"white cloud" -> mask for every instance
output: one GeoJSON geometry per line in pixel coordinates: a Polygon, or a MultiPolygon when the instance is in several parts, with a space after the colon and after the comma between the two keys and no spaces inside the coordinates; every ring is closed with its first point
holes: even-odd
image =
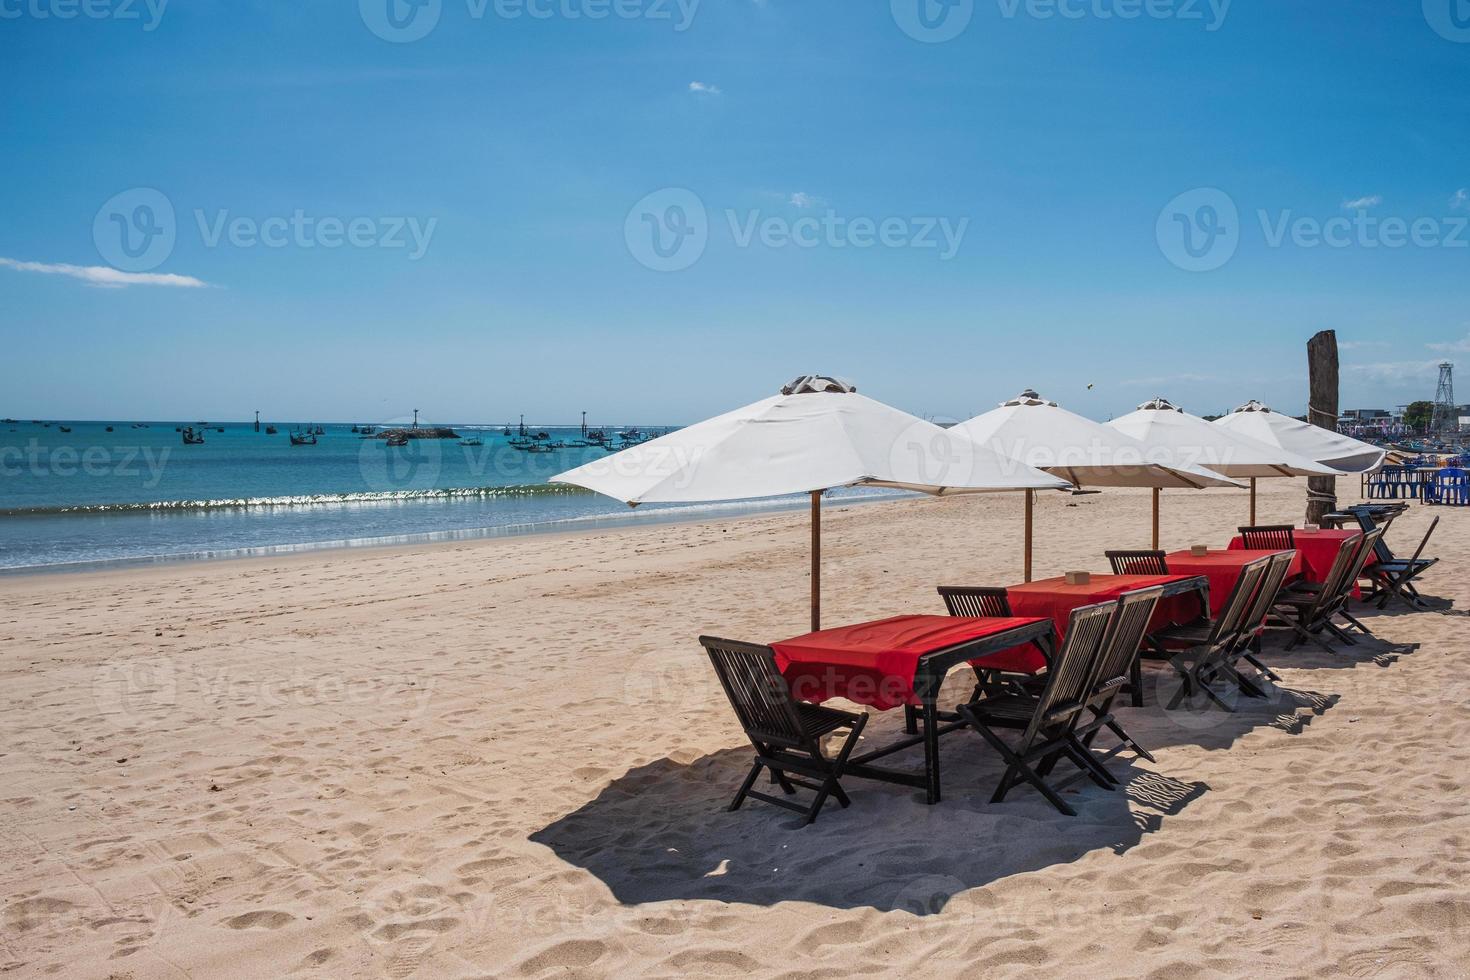
{"type": "Polygon", "coordinates": [[[722,90],[716,85],[695,80],[689,83],[688,90],[693,93],[697,93],[707,95],[718,95],[722,94],[722,90]]]}
{"type": "Polygon", "coordinates": [[[63,276],[78,279],[92,286],[103,288],[123,288],[134,285],[159,286],[185,288],[205,288],[208,284],[194,277],[172,274],[146,273],[128,273],[104,266],[83,266],[22,261],[0,257],[0,266],[20,271],[63,276]]]}
{"type": "Polygon", "coordinates": [[[1382,203],[1382,197],[1379,195],[1368,195],[1352,200],[1342,202],[1342,208],[1346,210],[1360,210],[1374,207],[1382,203]]]}
{"type": "Polygon", "coordinates": [[[1470,335],[1458,341],[1431,343],[1425,345],[1431,350],[1444,353],[1470,353],[1470,335]]]}
{"type": "Polygon", "coordinates": [[[1451,209],[1461,209],[1470,206],[1470,189],[1464,188],[1460,188],[1450,198],[1449,205],[1451,209]]]}
{"type": "Polygon", "coordinates": [[[824,199],[798,190],[790,195],[788,202],[791,206],[802,209],[807,209],[820,206],[826,203],[824,199]]]}
{"type": "Polygon", "coordinates": [[[1383,384],[1402,384],[1408,382],[1414,382],[1431,385],[1437,377],[1439,361],[1401,361],[1343,365],[1341,369],[1343,374],[1355,380],[1383,384]]]}

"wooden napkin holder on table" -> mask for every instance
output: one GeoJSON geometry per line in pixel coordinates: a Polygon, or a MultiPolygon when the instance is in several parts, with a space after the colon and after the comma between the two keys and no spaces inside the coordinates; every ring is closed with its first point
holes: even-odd
{"type": "Polygon", "coordinates": [[[1196,544],[1191,546],[1190,551],[1191,556],[1196,557],[1206,557],[1210,551],[1208,545],[1196,544]]]}
{"type": "Polygon", "coordinates": [[[1320,524],[1314,524],[1308,523],[1303,525],[1302,532],[1313,533],[1321,530],[1320,524]]]}
{"type": "Polygon", "coordinates": [[[1091,576],[1089,572],[1085,571],[1070,571],[1065,573],[1064,578],[1067,585],[1074,586],[1085,585],[1090,584],[1091,576]]]}

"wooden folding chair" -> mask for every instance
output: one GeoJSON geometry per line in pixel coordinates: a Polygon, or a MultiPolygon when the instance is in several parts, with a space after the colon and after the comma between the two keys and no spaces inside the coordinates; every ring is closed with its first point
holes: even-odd
{"type": "MultiPolygon", "coordinates": [[[[1006,588],[1000,587],[960,586],[940,586],[936,589],[944,601],[949,615],[969,617],[1009,617],[1013,615],[1006,588]]],[[[977,683],[971,700],[977,699],[987,692],[1002,693],[1008,690],[1018,691],[1023,689],[1026,682],[1034,679],[1036,675],[973,664],[972,668],[975,672],[977,683]]],[[[916,731],[917,720],[913,708],[905,705],[905,729],[911,733],[916,731]]]]}
{"type": "Polygon", "coordinates": [[[1158,550],[1110,550],[1105,553],[1114,574],[1123,575],[1169,575],[1165,552],[1158,550]]]}
{"type": "Polygon", "coordinates": [[[1320,635],[1326,631],[1351,646],[1357,642],[1331,620],[1342,608],[1343,596],[1352,589],[1357,556],[1369,545],[1365,534],[1342,540],[1325,582],[1283,590],[1276,600],[1270,622],[1291,629],[1294,634],[1287,642],[1286,650],[1292,649],[1304,640],[1310,640],[1328,652],[1336,652],[1320,635]]]}
{"type": "Polygon", "coordinates": [[[1082,745],[1090,750],[1099,732],[1105,727],[1119,739],[1119,744],[1098,758],[1101,763],[1127,749],[1152,762],[1155,758],[1125,731],[1112,711],[1116,699],[1128,683],[1148,626],[1163,592],[1162,586],[1125,592],[1117,599],[1117,607],[1106,636],[1086,701],[1086,706],[1093,716],[1090,720],[1078,723],[1075,734],[1082,745]]]}
{"type": "Polygon", "coordinates": [[[1267,550],[1278,551],[1295,549],[1293,525],[1257,525],[1255,526],[1240,526],[1238,530],[1242,538],[1244,548],[1248,550],[1267,550]]]}
{"type": "Polygon", "coordinates": [[[757,753],[751,769],[728,809],[737,810],[748,796],[803,814],[806,825],[813,822],[830,795],[845,809],[851,804],[839,781],[867,719],[867,714],[849,712],[794,700],[776,664],[774,650],[765,646],[702,636],[698,640],[704,646],[735,713],[757,753]],[[773,780],[789,797],[798,786],[816,792],[808,807],[752,789],[762,769],[769,769],[773,780]],[[821,738],[845,728],[849,731],[836,757],[830,759],[821,751],[821,738]]]}
{"type": "Polygon", "coordinates": [[[1274,556],[1267,556],[1245,564],[1219,615],[1204,623],[1165,627],[1149,635],[1148,641],[1156,655],[1166,658],[1181,679],[1182,687],[1167,707],[1171,710],[1197,689],[1203,691],[1210,700],[1226,711],[1235,710],[1211,688],[1211,682],[1221,673],[1233,673],[1227,666],[1245,622],[1251,603],[1274,556]]]}
{"type": "Polygon", "coordinates": [[[1271,556],[1261,583],[1244,616],[1242,628],[1237,635],[1237,641],[1226,659],[1226,667],[1245,693],[1255,696],[1265,696],[1265,691],[1241,673],[1238,665],[1241,660],[1246,661],[1268,681],[1279,681],[1279,676],[1259,659],[1261,651],[1261,632],[1282,590],[1287,587],[1285,579],[1296,556],[1296,551],[1282,551],[1271,556]]]}
{"type": "Polygon", "coordinates": [[[1001,755],[1008,767],[990,802],[999,803],[1018,780],[1031,783],[1058,811],[1073,817],[1075,812],[1046,781],[1042,772],[1064,755],[1101,787],[1112,790],[1115,780],[1077,740],[1073,730],[1083,709],[1098,655],[1117,605],[1114,601],[1075,608],[1071,613],[1062,646],[1055,658],[1045,686],[1038,697],[1018,692],[985,698],[959,705],[959,715],[1001,755]],[[1020,740],[1012,747],[1001,738],[996,729],[1021,730],[1020,740]]]}
{"type": "Polygon", "coordinates": [[[1406,560],[1390,557],[1384,559],[1381,555],[1386,548],[1379,548],[1380,559],[1365,570],[1375,585],[1374,595],[1379,609],[1385,609],[1390,599],[1397,598],[1416,609],[1425,609],[1427,605],[1412,584],[1414,579],[1438,562],[1438,558],[1422,558],[1422,554],[1440,519],[1437,515],[1432,521],[1411,558],[1406,560]]]}

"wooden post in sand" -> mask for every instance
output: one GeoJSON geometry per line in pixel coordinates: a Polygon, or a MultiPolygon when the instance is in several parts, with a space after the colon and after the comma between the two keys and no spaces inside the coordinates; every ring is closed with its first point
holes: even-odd
{"type": "MultiPolygon", "coordinates": [[[[1337,343],[1334,330],[1324,330],[1314,335],[1308,343],[1309,383],[1308,422],[1336,433],[1339,409],[1339,363],[1337,343]]],[[[1323,516],[1336,508],[1336,477],[1309,477],[1306,513],[1306,524],[1320,524],[1323,516]]]]}
{"type": "Polygon", "coordinates": [[[1024,554],[1023,568],[1024,574],[1024,582],[1031,582],[1033,578],[1032,560],[1033,556],[1033,533],[1034,499],[1035,491],[1031,489],[1024,490],[1025,499],[1024,554]]]}
{"type": "Polygon", "coordinates": [[[811,595],[810,599],[811,627],[812,632],[820,631],[820,550],[821,546],[820,521],[822,491],[815,490],[811,492],[811,595]]]}
{"type": "Polygon", "coordinates": [[[1160,532],[1160,510],[1161,488],[1155,487],[1152,491],[1152,547],[1155,551],[1159,549],[1160,532]]]}
{"type": "Polygon", "coordinates": [[[1253,527],[1257,522],[1257,477],[1250,477],[1250,503],[1249,522],[1253,527]]]}

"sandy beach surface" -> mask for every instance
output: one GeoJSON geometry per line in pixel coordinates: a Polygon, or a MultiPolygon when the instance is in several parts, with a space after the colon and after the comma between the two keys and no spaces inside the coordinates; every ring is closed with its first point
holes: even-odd
{"type": "MultiPolygon", "coordinates": [[[[1444,517],[1428,552],[1443,559],[1423,580],[1435,611],[1370,615],[1377,638],[1334,654],[1267,647],[1282,679],[1270,702],[1246,702],[1237,714],[1128,709],[1124,721],[1158,762],[1115,758],[1119,792],[1081,784],[1068,797],[1080,816],[1065,818],[1027,788],[988,804],[1002,767],[979,737],[963,731],[943,740],[945,800],[933,808],[904,788],[849,779],[853,804],[802,830],[792,814],[760,804],[724,811],[752,755],[695,639],[702,632],[768,642],[806,630],[807,519],[800,513],[558,536],[0,580],[0,977],[719,976],[979,975],[1449,977],[1470,973],[1470,620],[1470,515],[1416,507],[1392,528],[1388,542],[1407,555],[1435,512],[1444,517]]],[[[935,584],[1012,584],[1020,580],[1021,498],[1005,495],[831,507],[824,525],[825,620],[831,625],[905,612],[943,612],[935,584]]],[[[1037,576],[1104,566],[1104,548],[1147,546],[1148,491],[1038,499],[1037,576]]],[[[1247,515],[1241,491],[1164,494],[1164,545],[1223,544],[1247,515]]],[[[1263,480],[1260,521],[1301,522],[1302,485],[1263,480]]],[[[871,740],[899,730],[898,711],[871,719],[871,740]]],[[[946,697],[968,690],[956,671],[946,697]]]]}

